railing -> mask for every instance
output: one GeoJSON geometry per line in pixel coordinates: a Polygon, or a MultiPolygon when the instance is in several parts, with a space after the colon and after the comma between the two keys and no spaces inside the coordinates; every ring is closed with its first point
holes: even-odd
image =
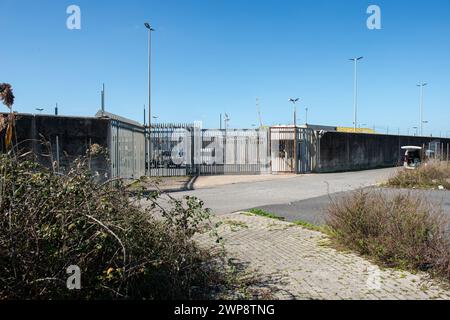
{"type": "Polygon", "coordinates": [[[268,140],[268,130],[210,130],[202,129],[198,126],[183,124],[165,124],[152,127],[151,135],[150,176],[213,175],[240,174],[261,174],[270,172],[268,140]]]}

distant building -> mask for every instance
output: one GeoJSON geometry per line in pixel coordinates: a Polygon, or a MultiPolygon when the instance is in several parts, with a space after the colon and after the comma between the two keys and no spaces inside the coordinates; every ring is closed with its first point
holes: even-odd
{"type": "MultiPolygon", "coordinates": [[[[304,129],[310,129],[316,131],[337,132],[355,133],[376,134],[375,130],[368,128],[356,128],[356,132],[353,127],[330,126],[323,125],[307,124],[306,124],[302,124],[304,125],[299,125],[296,127],[304,129]]],[[[279,126],[274,126],[271,128],[278,128],[282,127],[287,128],[287,127],[291,128],[295,127],[292,125],[277,125],[279,126]]]]}
{"type": "Polygon", "coordinates": [[[356,133],[374,134],[376,133],[375,130],[367,128],[356,128],[356,129],[353,127],[337,127],[336,130],[338,132],[356,133]]]}

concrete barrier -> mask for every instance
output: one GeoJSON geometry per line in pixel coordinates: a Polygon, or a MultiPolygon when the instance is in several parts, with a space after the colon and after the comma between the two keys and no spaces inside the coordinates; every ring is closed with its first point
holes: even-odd
{"type": "Polygon", "coordinates": [[[320,138],[319,155],[319,160],[315,172],[332,172],[370,169],[395,166],[402,164],[402,159],[403,153],[400,147],[408,145],[424,147],[426,149],[436,149],[436,156],[441,155],[444,161],[447,157],[450,139],[427,137],[399,136],[391,135],[349,133],[337,132],[327,132],[320,138]]]}
{"type": "MultiPolygon", "coordinates": [[[[82,117],[74,117],[43,115],[22,114],[17,114],[16,119],[15,134],[13,141],[17,149],[23,152],[32,151],[40,163],[47,167],[52,168],[55,161],[59,160],[59,169],[63,172],[68,169],[71,163],[78,157],[85,155],[88,149],[91,145],[96,144],[104,148],[109,149],[110,120],[105,119],[82,117]]],[[[92,159],[91,164],[91,169],[104,176],[106,175],[110,176],[110,167],[105,157],[97,157],[92,159]]],[[[1,135],[1,150],[5,151],[4,141],[4,137],[1,135]]]]}

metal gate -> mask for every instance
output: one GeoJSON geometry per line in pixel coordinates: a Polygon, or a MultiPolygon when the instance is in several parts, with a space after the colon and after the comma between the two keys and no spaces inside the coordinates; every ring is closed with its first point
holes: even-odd
{"type": "Polygon", "coordinates": [[[294,146],[295,140],[294,131],[295,131],[293,127],[275,127],[271,129],[270,139],[271,149],[272,173],[276,174],[279,173],[295,173],[295,159],[299,157],[294,157],[294,146]]]}
{"type": "Polygon", "coordinates": [[[292,127],[275,127],[271,128],[270,138],[271,148],[272,173],[276,174],[278,173],[309,173],[313,171],[317,163],[317,152],[318,146],[316,133],[314,130],[305,128],[296,128],[292,127]],[[296,160],[297,162],[297,172],[296,171],[296,160]],[[297,135],[297,139],[295,139],[295,135],[297,135]],[[296,142],[298,146],[294,146],[296,142]]]}
{"type": "Polygon", "coordinates": [[[199,125],[181,124],[157,124],[152,126],[151,137],[150,176],[157,176],[215,175],[237,174],[261,174],[270,172],[268,136],[268,130],[213,130],[201,129],[199,125]]]}
{"type": "Polygon", "coordinates": [[[149,167],[149,171],[150,176],[187,176],[195,174],[194,157],[194,143],[195,131],[199,129],[192,124],[153,124],[151,130],[149,167]]]}
{"type": "Polygon", "coordinates": [[[201,156],[200,165],[197,172],[201,175],[209,175],[232,174],[236,175],[243,174],[262,174],[270,172],[268,136],[268,130],[263,129],[257,130],[236,129],[232,130],[201,130],[201,156]]]}
{"type": "Polygon", "coordinates": [[[298,173],[309,173],[313,172],[317,165],[318,161],[318,153],[319,145],[318,132],[311,129],[303,128],[298,128],[298,133],[297,131],[298,139],[298,156],[299,162],[298,169],[298,173]]]}

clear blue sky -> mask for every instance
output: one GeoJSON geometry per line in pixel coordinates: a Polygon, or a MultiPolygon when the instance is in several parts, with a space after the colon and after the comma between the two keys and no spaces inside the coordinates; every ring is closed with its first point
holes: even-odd
{"type": "Polygon", "coordinates": [[[51,112],[55,103],[59,102],[61,114],[91,116],[99,109],[101,84],[105,81],[107,89],[107,110],[142,122],[144,105],[147,99],[147,32],[142,23],[148,19],[157,30],[153,35],[153,108],[162,121],[189,122],[201,119],[206,127],[219,127],[219,113],[228,112],[231,117],[230,127],[249,127],[257,122],[255,99],[260,98],[264,124],[291,123],[291,107],[287,101],[289,97],[300,97],[299,122],[304,122],[304,106],[309,107],[309,123],[352,126],[353,117],[353,67],[348,57],[365,56],[360,66],[360,111],[359,122],[379,128],[389,126],[392,133],[400,127],[403,132],[419,123],[419,91],[415,84],[423,80],[430,84],[425,90],[425,106],[426,134],[450,131],[450,0],[415,1],[314,0],[184,0],[154,1],[54,0],[27,1],[19,0],[0,0],[1,62],[0,82],[12,83],[16,96],[16,109],[21,112],[35,112],[35,107],[42,107],[51,112]],[[369,4],[378,4],[382,11],[382,30],[368,30],[366,26],[366,10],[369,4]],[[82,30],[66,29],[66,8],[71,4],[80,5],[82,14],[82,30]]]}

